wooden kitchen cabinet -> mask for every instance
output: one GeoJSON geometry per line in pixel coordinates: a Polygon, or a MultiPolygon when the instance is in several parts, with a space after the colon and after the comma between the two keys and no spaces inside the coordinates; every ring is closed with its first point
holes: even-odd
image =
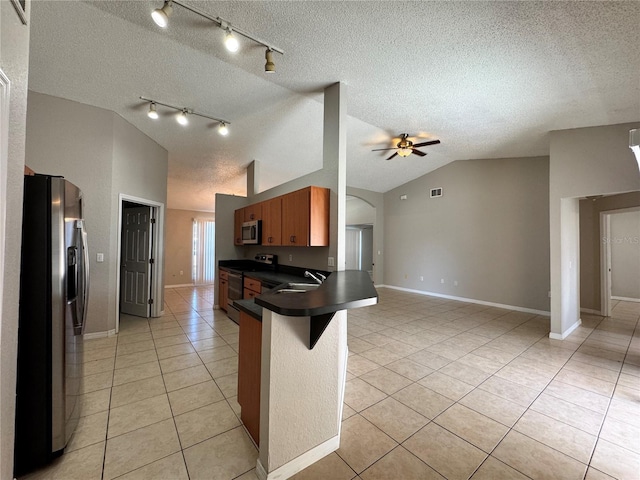
{"type": "Polygon", "coordinates": [[[262,203],[257,203],[244,207],[243,212],[244,210],[244,220],[245,222],[258,220],[262,220],[262,203]]]}
{"type": "Polygon", "coordinates": [[[239,322],[238,386],[237,400],[241,407],[241,420],[257,445],[259,445],[260,415],[261,356],[262,330],[262,323],[241,310],[239,322]]]}
{"type": "Polygon", "coordinates": [[[260,295],[262,286],[260,281],[256,279],[245,277],[243,283],[243,299],[251,299],[258,295],[260,295]]]}
{"type": "Polygon", "coordinates": [[[277,246],[282,245],[282,197],[277,197],[272,199],[262,202],[262,244],[264,245],[277,246]]]}
{"type": "Polygon", "coordinates": [[[228,272],[223,270],[219,270],[218,274],[219,284],[219,296],[218,300],[219,308],[226,312],[228,308],[228,272]]]}
{"type": "Polygon", "coordinates": [[[234,215],[234,245],[243,245],[242,238],[242,225],[244,221],[244,208],[235,210],[234,215]]]}
{"type": "Polygon", "coordinates": [[[329,189],[311,186],[282,196],[282,245],[291,246],[329,246],[329,189]]]}

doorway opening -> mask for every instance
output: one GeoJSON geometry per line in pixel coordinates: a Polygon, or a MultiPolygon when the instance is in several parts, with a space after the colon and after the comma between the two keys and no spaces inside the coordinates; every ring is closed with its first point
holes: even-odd
{"type": "Polygon", "coordinates": [[[368,202],[358,197],[351,195],[346,195],[346,202],[345,269],[351,269],[367,271],[373,282],[375,264],[374,257],[374,253],[376,249],[374,232],[376,219],[376,208],[368,202]]]}
{"type": "Polygon", "coordinates": [[[116,302],[116,334],[119,330],[120,314],[127,314],[145,318],[162,316],[163,296],[162,281],[164,249],[162,232],[164,228],[164,204],[146,199],[120,194],[119,203],[118,242],[117,256],[118,260],[116,302]]]}
{"type": "Polygon", "coordinates": [[[601,297],[602,315],[611,316],[614,306],[620,301],[640,303],[640,278],[637,273],[640,269],[640,216],[640,207],[633,207],[611,211],[600,212],[601,244],[601,297]]]}

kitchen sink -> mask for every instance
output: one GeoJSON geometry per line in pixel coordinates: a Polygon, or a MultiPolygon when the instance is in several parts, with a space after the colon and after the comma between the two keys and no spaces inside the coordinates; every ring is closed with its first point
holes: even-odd
{"type": "Polygon", "coordinates": [[[297,283],[293,282],[287,284],[281,289],[275,293],[304,293],[315,290],[320,286],[320,284],[302,283],[297,283]]]}

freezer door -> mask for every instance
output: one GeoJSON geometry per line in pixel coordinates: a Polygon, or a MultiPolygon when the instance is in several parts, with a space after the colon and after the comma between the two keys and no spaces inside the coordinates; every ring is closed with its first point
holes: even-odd
{"type": "Polygon", "coordinates": [[[80,416],[80,405],[79,396],[82,390],[83,368],[83,342],[82,338],[86,316],[86,310],[88,287],[88,253],[86,247],[86,234],[84,230],[82,192],[74,185],[69,182],[65,181],[64,223],[65,235],[65,278],[66,301],[65,336],[65,384],[65,444],[68,442],[76,427],[80,416]]]}

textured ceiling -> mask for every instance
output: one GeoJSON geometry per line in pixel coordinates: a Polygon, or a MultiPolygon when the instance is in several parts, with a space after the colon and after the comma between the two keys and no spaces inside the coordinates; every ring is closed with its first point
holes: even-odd
{"type": "Polygon", "coordinates": [[[322,167],[322,89],[338,80],[348,84],[347,185],[383,192],[455,160],[547,155],[549,130],[639,121],[640,109],[640,2],[470,2],[186,1],[283,49],[286,55],[273,54],[278,73],[264,75],[264,49],[241,39],[241,51],[230,55],[221,44],[223,31],[176,5],[167,30],[156,27],[149,13],[163,4],[161,0],[78,2],[34,0],[31,4],[30,89],[115,111],[169,151],[168,207],[213,211],[215,192],[246,194],[245,167],[254,159],[261,162],[261,191],[322,167]],[[232,123],[229,137],[219,137],[209,120],[193,118],[186,129],[166,115],[154,123],[146,117],[147,107],[137,99],[141,95],[227,119],[232,123]],[[393,136],[403,132],[441,139],[443,144],[424,148],[429,154],[385,161],[386,154],[369,150],[387,146],[393,136]]]}

